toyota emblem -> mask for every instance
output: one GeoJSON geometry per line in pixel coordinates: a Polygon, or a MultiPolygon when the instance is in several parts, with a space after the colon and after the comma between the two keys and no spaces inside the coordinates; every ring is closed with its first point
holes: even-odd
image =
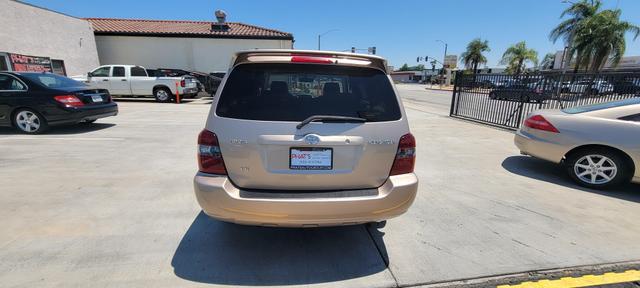
{"type": "Polygon", "coordinates": [[[312,145],[318,144],[320,142],[320,138],[318,136],[314,135],[308,135],[304,137],[305,144],[306,143],[312,145]]]}

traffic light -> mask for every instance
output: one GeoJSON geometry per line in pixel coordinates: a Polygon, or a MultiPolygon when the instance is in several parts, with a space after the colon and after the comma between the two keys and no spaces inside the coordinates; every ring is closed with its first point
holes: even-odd
{"type": "Polygon", "coordinates": [[[420,62],[420,57],[417,57],[417,60],[415,61],[420,62]]]}
{"type": "Polygon", "coordinates": [[[356,52],[356,48],[355,47],[351,47],[351,53],[355,53],[356,52]]]}
{"type": "Polygon", "coordinates": [[[427,56],[425,56],[424,60],[425,58],[425,62],[428,62],[429,61],[429,57],[427,56]]]}

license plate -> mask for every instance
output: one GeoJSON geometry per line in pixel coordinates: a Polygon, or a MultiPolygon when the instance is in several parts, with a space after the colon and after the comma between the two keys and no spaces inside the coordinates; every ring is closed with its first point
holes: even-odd
{"type": "Polygon", "coordinates": [[[333,148],[305,147],[300,147],[298,148],[290,148],[290,159],[289,163],[290,169],[295,170],[331,170],[333,167],[333,148]]]}
{"type": "Polygon", "coordinates": [[[98,95],[92,95],[91,98],[92,96],[92,101],[95,102],[103,102],[102,96],[98,95]]]}

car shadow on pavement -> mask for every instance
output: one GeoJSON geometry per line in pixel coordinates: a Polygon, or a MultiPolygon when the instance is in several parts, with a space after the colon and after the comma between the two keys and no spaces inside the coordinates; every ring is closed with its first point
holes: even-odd
{"type": "Polygon", "coordinates": [[[233,285],[296,285],[331,282],[361,277],[381,272],[387,268],[376,247],[375,242],[384,246],[382,239],[372,240],[372,235],[382,236],[383,234],[369,234],[364,225],[324,228],[307,228],[301,229],[257,227],[237,225],[214,220],[201,211],[184,236],[175,252],[171,263],[177,276],[184,279],[203,283],[233,285]]]}
{"type": "Polygon", "coordinates": [[[581,190],[587,192],[617,198],[624,200],[636,202],[640,202],[640,185],[636,184],[628,184],[621,187],[610,190],[602,191],[586,188],[575,184],[568,176],[564,167],[560,165],[531,157],[525,156],[512,156],[505,159],[502,163],[502,167],[508,171],[515,174],[563,186],[581,190]]]}
{"type": "MultiPolygon", "coordinates": [[[[81,134],[98,131],[112,127],[116,125],[112,123],[80,123],[75,125],[68,125],[51,127],[46,131],[39,135],[62,135],[81,134]]],[[[16,129],[11,127],[0,127],[0,135],[27,135],[22,133],[16,129]]]]}

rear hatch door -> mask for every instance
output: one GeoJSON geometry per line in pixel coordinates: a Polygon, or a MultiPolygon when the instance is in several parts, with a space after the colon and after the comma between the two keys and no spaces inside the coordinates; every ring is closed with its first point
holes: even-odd
{"type": "Polygon", "coordinates": [[[230,178],[238,187],[256,189],[311,190],[360,189],[378,187],[387,179],[394,160],[400,137],[409,132],[406,118],[389,78],[383,71],[371,68],[316,64],[272,63],[254,63],[237,65],[229,76],[209,118],[206,128],[217,134],[226,168],[230,178]],[[302,126],[300,122],[314,115],[339,116],[355,118],[344,120],[322,118],[302,126]]]}

